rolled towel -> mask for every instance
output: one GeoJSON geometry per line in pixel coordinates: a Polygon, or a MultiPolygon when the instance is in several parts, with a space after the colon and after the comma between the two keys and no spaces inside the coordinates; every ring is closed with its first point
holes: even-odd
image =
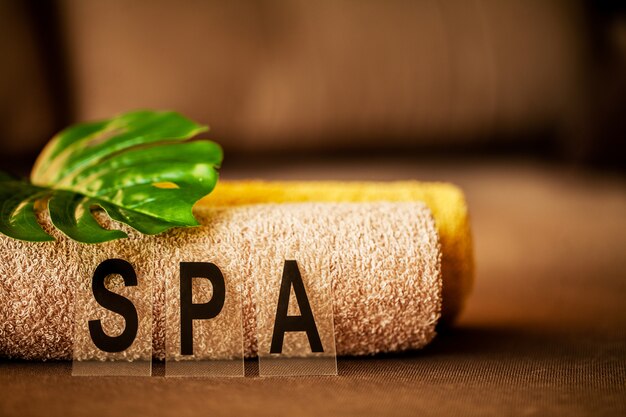
{"type": "MultiPolygon", "coordinates": [[[[194,210],[205,226],[195,229],[182,229],[154,237],[141,236],[121,224],[114,225],[129,232],[130,239],[96,246],[77,245],[48,228],[58,238],[57,242],[36,244],[19,242],[0,236],[1,261],[0,269],[0,356],[34,359],[71,358],[73,292],[78,275],[77,246],[84,250],[102,251],[109,246],[116,247],[115,253],[133,253],[135,244],[142,248],[167,248],[173,240],[184,243],[182,247],[172,246],[183,253],[187,234],[196,235],[215,227],[210,224],[212,210],[231,211],[228,207],[256,203],[275,203],[305,201],[397,201],[401,202],[424,201],[432,210],[439,233],[443,255],[441,268],[443,272],[443,318],[449,322],[457,315],[472,284],[473,261],[466,206],[461,191],[449,184],[407,182],[385,183],[348,183],[326,182],[302,183],[291,182],[273,183],[256,181],[236,182],[221,181],[212,195],[199,203],[194,210]]],[[[381,332],[374,321],[366,333],[379,334],[374,343],[368,345],[368,339],[346,338],[340,329],[352,327],[352,317],[341,320],[343,310],[337,310],[335,322],[338,354],[360,354],[420,347],[427,342],[434,333],[427,332],[418,340],[400,339],[392,333],[381,332]],[[349,347],[344,341],[361,343],[361,348],[349,347]]],[[[156,253],[143,268],[153,271],[154,297],[154,313],[153,344],[155,356],[163,358],[165,333],[163,316],[164,292],[164,275],[156,272],[153,262],[167,259],[156,253]]],[[[246,285],[244,302],[246,325],[245,343],[248,356],[254,353],[254,316],[250,287],[246,285]]],[[[410,331],[421,331],[414,320],[398,322],[410,331]]],[[[389,310],[389,317],[393,317],[394,310],[389,310]]],[[[113,225],[107,219],[104,224],[113,225]]],[[[367,322],[369,317],[360,317],[367,322]]],[[[406,313],[411,316],[410,308],[406,313]]]]}
{"type": "Polygon", "coordinates": [[[231,206],[266,203],[325,202],[374,202],[378,201],[405,202],[423,201],[431,210],[435,219],[442,249],[443,298],[442,324],[451,324],[462,310],[473,284],[474,274],[474,260],[468,211],[463,192],[457,187],[449,183],[407,181],[385,182],[363,182],[309,181],[304,182],[288,181],[220,181],[212,193],[199,202],[198,206],[231,206]]]}
{"type": "MultiPolygon", "coordinates": [[[[96,246],[80,245],[59,236],[57,242],[36,244],[0,238],[3,261],[0,265],[0,303],[4,312],[0,318],[0,355],[30,359],[70,359],[72,352],[73,293],[81,259],[93,258],[93,252],[108,251],[112,254],[147,252],[140,269],[145,270],[153,284],[154,296],[153,348],[155,357],[164,358],[164,289],[166,278],[175,279],[178,272],[177,260],[183,260],[190,253],[205,254],[208,261],[221,257],[218,243],[230,242],[232,248],[249,248],[252,241],[257,242],[254,247],[270,250],[276,244],[263,238],[268,230],[282,230],[297,239],[297,230],[308,230],[309,239],[299,247],[306,248],[308,242],[318,242],[321,246],[306,255],[310,258],[348,253],[352,269],[343,268],[343,273],[332,277],[337,354],[362,354],[418,348],[431,341],[441,305],[439,265],[435,227],[429,211],[422,203],[392,204],[272,204],[229,208],[226,201],[232,197],[239,204],[247,203],[240,192],[253,189],[260,193],[272,185],[265,183],[226,183],[213,198],[197,204],[196,213],[204,226],[193,229],[178,229],[156,237],[142,236],[123,226],[131,238],[96,246]],[[388,238],[373,246],[372,234],[369,239],[345,239],[351,234],[367,231],[377,231],[388,238]],[[310,239],[315,229],[328,238],[310,239]],[[232,233],[245,225],[248,232],[232,233]],[[328,239],[344,251],[336,252],[328,239]],[[377,223],[382,229],[372,228],[377,223]],[[232,186],[231,194],[225,193],[232,186]]],[[[243,300],[244,322],[244,344],[247,357],[255,354],[255,320],[251,265],[264,256],[261,250],[255,255],[232,251],[231,262],[239,263],[245,283],[243,300]]],[[[433,185],[427,194],[434,193],[439,185],[433,185]]],[[[113,226],[111,220],[103,219],[104,225],[113,226]]],[[[450,202],[450,195],[438,201],[450,202]]],[[[404,184],[414,189],[419,184],[404,184]]],[[[351,186],[334,184],[334,188],[351,186]]]]}

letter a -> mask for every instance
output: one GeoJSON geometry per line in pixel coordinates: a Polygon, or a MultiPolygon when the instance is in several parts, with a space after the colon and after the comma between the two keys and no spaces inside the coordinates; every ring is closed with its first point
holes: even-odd
{"type": "Polygon", "coordinates": [[[273,333],[270,351],[270,353],[282,353],[284,336],[285,332],[306,332],[312,352],[324,352],[323,348],[313,315],[298,266],[296,260],[286,260],[284,266],[273,333]],[[290,293],[293,286],[296,301],[299,307],[301,315],[297,316],[289,316],[288,312],[290,293]]]}

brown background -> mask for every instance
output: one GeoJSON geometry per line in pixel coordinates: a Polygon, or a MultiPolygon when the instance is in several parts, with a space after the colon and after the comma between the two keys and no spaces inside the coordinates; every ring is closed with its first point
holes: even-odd
{"type": "Polygon", "coordinates": [[[134,1],[4,0],[0,4],[0,54],[4,57],[0,73],[0,162],[24,173],[45,142],[57,131],[72,122],[106,117],[135,108],[175,109],[213,127],[210,136],[223,144],[230,160],[258,155],[364,154],[397,153],[419,156],[425,153],[464,153],[524,152],[561,161],[580,161],[621,166],[624,162],[626,90],[626,19],[622,2],[601,1],[535,0],[409,1],[347,0],[335,1],[267,0],[230,2],[190,0],[182,4],[173,0],[134,1]]]}

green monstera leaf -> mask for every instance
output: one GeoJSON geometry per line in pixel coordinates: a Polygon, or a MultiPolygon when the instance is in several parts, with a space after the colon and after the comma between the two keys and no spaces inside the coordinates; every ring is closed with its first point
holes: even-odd
{"type": "Polygon", "coordinates": [[[199,225],[192,212],[192,207],[200,199],[212,191],[218,179],[217,169],[221,163],[223,155],[219,145],[209,140],[188,140],[196,135],[209,129],[173,112],[135,111],[103,121],[75,125],[63,131],[53,138],[42,151],[32,171],[30,182],[18,180],[0,172],[0,233],[16,239],[39,242],[54,240],[37,222],[35,207],[47,207],[53,225],[69,237],[82,243],[98,243],[128,237],[122,230],[106,230],[94,219],[93,210],[102,209],[113,219],[126,224],[145,234],[157,234],[174,227],[199,225]]]}

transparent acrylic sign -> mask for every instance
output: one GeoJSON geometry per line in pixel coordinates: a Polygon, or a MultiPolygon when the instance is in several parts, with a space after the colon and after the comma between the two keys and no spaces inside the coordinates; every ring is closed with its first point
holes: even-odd
{"type": "Polygon", "coordinates": [[[216,264],[208,262],[180,262],[180,274],[176,276],[168,276],[166,283],[166,356],[165,377],[196,376],[203,377],[244,377],[242,311],[242,276],[227,269],[221,270],[216,264]]]}
{"type": "Polygon", "coordinates": [[[335,347],[332,294],[329,266],[322,261],[302,262],[285,258],[275,261],[280,263],[269,269],[275,274],[265,276],[257,280],[256,296],[257,304],[257,330],[259,365],[259,376],[331,375],[337,375],[336,351],[335,347]],[[282,273],[275,273],[282,269],[282,273]]]}
{"type": "Polygon", "coordinates": [[[73,362],[72,375],[77,376],[111,375],[128,376],[150,376],[152,355],[152,289],[146,265],[124,253],[110,253],[105,244],[98,248],[94,245],[83,245],[81,252],[81,261],[77,272],[78,280],[75,292],[74,309],[73,362]]]}

